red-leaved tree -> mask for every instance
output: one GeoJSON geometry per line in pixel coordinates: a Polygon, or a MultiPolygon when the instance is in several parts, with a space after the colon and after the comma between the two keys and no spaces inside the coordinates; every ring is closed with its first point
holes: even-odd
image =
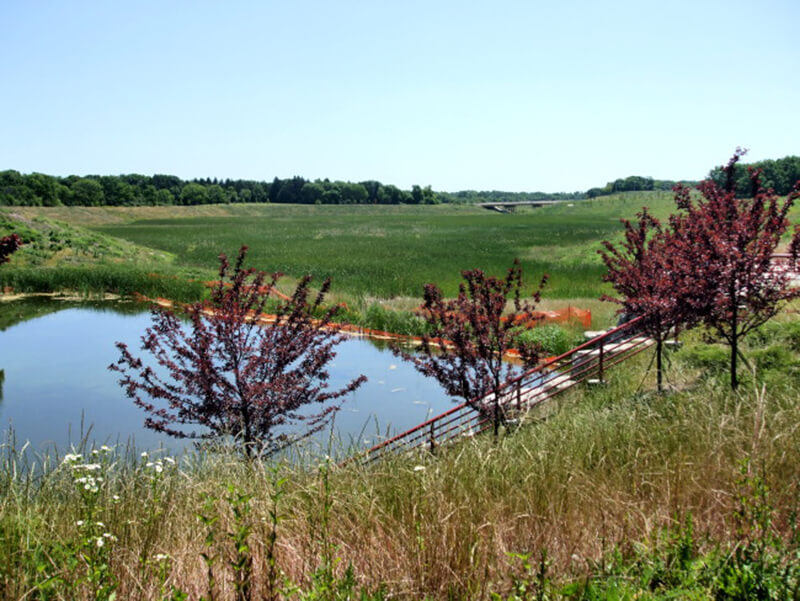
{"type": "Polygon", "coordinates": [[[146,427],[178,437],[205,439],[221,436],[232,436],[249,456],[271,453],[301,437],[323,428],[338,406],[335,402],[361,385],[367,379],[361,375],[339,390],[329,390],[327,367],[344,336],[329,327],[336,308],[322,311],[322,301],[330,286],[327,279],[312,301],[309,275],[300,280],[290,300],[280,302],[270,323],[259,320],[282,274],[267,274],[244,266],[247,246],[243,246],[232,269],[225,255],[220,256],[219,280],[212,289],[210,300],[187,307],[188,325],[184,325],[174,311],[158,308],[153,310],[153,324],[142,338],[142,349],[150,354],[160,367],[158,371],[133,355],[124,343],[116,343],[122,356],[109,368],[122,373],[121,385],[129,397],[149,414],[145,422],[146,427]],[[299,410],[311,404],[327,404],[318,412],[310,416],[299,410]],[[285,428],[303,425],[303,434],[288,435],[285,428]],[[181,428],[191,425],[203,426],[200,432],[181,428]]]}
{"type": "Polygon", "coordinates": [[[413,363],[417,370],[436,379],[448,394],[462,398],[478,411],[492,415],[495,436],[503,419],[503,395],[495,394],[487,403],[487,397],[517,376],[522,368],[533,367],[539,360],[540,347],[520,336],[532,319],[534,309],[546,280],[546,275],[528,301],[522,298],[522,271],[517,260],[503,279],[485,275],[481,270],[462,271],[463,282],[456,298],[446,300],[441,290],[434,284],[427,284],[424,289],[424,302],[418,314],[427,322],[428,333],[422,338],[418,353],[411,353],[399,347],[392,348],[395,354],[413,363]],[[520,366],[503,361],[504,355],[511,349],[518,351],[521,362],[520,366]],[[507,311],[509,301],[512,307],[507,311]]]}
{"type": "MultiPolygon", "coordinates": [[[[732,389],[738,387],[737,363],[740,339],[775,315],[785,301],[798,297],[800,290],[791,288],[788,271],[774,268],[772,257],[789,225],[787,213],[800,194],[800,181],[782,202],[771,190],[762,188],[759,169],[749,171],[754,197],[743,199],[736,198],[734,168],[745,151],[738,149],[724,169],[726,183],[722,187],[707,179],[698,186],[701,198],[696,198],[687,187],[675,187],[675,202],[681,211],[670,218],[672,234],[671,252],[683,258],[688,270],[688,280],[691,284],[691,294],[684,298],[706,325],[730,345],[730,381],[732,389]]],[[[791,241],[792,263],[796,264],[800,242],[800,231],[796,230],[791,241]]]]}
{"type": "Polygon", "coordinates": [[[637,214],[638,222],[633,224],[628,220],[622,220],[624,227],[624,240],[618,247],[607,241],[602,242],[604,248],[598,251],[607,269],[603,279],[611,283],[620,298],[602,297],[621,305],[620,312],[629,317],[641,317],[638,328],[656,342],[656,353],[657,389],[660,393],[663,388],[663,344],[667,338],[678,333],[681,328],[694,323],[697,319],[686,299],[691,293],[691,286],[686,277],[687,266],[684,262],[684,257],[672,251],[673,237],[663,230],[661,223],[644,208],[637,214]]]}
{"type": "Polygon", "coordinates": [[[22,244],[22,239],[18,234],[14,233],[0,238],[0,264],[4,264],[10,260],[10,255],[17,251],[22,244]]]}

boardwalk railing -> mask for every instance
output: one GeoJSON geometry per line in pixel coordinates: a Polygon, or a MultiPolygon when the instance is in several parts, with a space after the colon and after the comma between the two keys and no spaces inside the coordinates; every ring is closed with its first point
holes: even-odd
{"type": "Polygon", "coordinates": [[[608,369],[637,354],[652,344],[652,340],[640,334],[637,327],[642,318],[640,317],[601,334],[557,357],[552,358],[525,372],[485,398],[461,404],[373,447],[357,458],[368,463],[388,454],[423,448],[433,451],[439,446],[455,439],[470,437],[493,428],[495,409],[499,410],[504,421],[508,422],[581,382],[591,381],[602,382],[608,369]],[[495,405],[495,394],[501,395],[499,404],[495,405]]]}

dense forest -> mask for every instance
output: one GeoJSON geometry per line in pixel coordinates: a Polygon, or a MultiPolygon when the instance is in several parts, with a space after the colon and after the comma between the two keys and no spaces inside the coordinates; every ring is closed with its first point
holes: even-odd
{"type": "MultiPolygon", "coordinates": [[[[766,160],[748,164],[736,163],[734,174],[737,194],[742,197],[752,196],[751,181],[748,174],[751,168],[760,169],[762,173],[761,182],[767,188],[772,188],[776,194],[783,196],[790,192],[794,183],[800,179],[800,156],[788,156],[781,159],[773,160],[766,160]]],[[[669,190],[678,182],[671,180],[655,180],[649,177],[631,176],[610,182],[601,188],[592,188],[586,192],[586,197],[590,198],[622,192],[631,191],[669,190]]],[[[724,176],[721,165],[711,170],[707,177],[718,185],[724,185],[724,176]]],[[[683,181],[679,182],[689,186],[697,185],[698,181],[683,181]]]]}
{"type": "MultiPolygon", "coordinates": [[[[655,180],[650,177],[634,176],[630,176],[625,178],[618,178],[612,182],[608,182],[603,188],[597,187],[589,189],[586,193],[586,197],[591,198],[623,192],[634,191],[651,191],[656,190],[667,191],[672,189],[679,182],[672,180],[655,180]]],[[[693,185],[698,182],[686,181],[682,181],[687,185],[693,185]]]]}
{"type": "MultiPolygon", "coordinates": [[[[39,173],[23,174],[14,170],[0,171],[0,205],[51,206],[108,206],[193,205],[231,203],[359,204],[422,204],[500,202],[549,199],[560,200],[577,200],[628,191],[670,190],[677,182],[670,180],[655,180],[649,177],[631,176],[608,182],[603,188],[592,188],[585,192],[561,193],[485,191],[434,192],[429,186],[414,185],[410,191],[371,180],[357,183],[325,180],[310,181],[298,176],[287,179],[274,178],[271,182],[248,180],[195,179],[187,181],[172,175],[95,175],[58,177],[39,173]]],[[[762,169],[764,182],[781,195],[788,194],[792,183],[800,179],[800,157],[791,156],[776,160],[768,160],[748,165],[762,169]]],[[[751,193],[747,165],[736,165],[737,191],[745,197],[751,193]]],[[[708,177],[720,183],[723,173],[720,167],[711,170],[708,177]]],[[[683,181],[689,185],[696,183],[683,181]]]]}
{"type": "Polygon", "coordinates": [[[176,176],[159,174],[151,176],[135,174],[112,176],[97,175],[58,177],[38,173],[22,174],[14,170],[0,171],[0,205],[67,206],[132,206],[155,205],[191,205],[233,203],[361,204],[434,204],[440,201],[429,187],[414,186],[410,192],[375,181],[355,183],[325,180],[309,181],[301,177],[286,179],[276,178],[272,181],[199,179],[185,181],[176,176]]]}
{"type": "MultiPolygon", "coordinates": [[[[761,170],[761,181],[764,187],[773,189],[775,193],[782,196],[790,193],[795,183],[800,180],[800,156],[789,156],[782,159],[774,160],[766,160],[751,164],[741,164],[737,163],[734,167],[734,178],[736,185],[736,191],[739,196],[752,196],[753,192],[748,168],[756,168],[761,170]]],[[[724,185],[725,177],[721,165],[711,170],[708,177],[718,185],[724,185]]]]}

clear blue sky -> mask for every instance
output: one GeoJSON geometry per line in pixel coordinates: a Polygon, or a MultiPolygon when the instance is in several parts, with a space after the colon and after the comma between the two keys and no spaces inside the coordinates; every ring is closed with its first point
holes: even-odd
{"type": "Polygon", "coordinates": [[[463,0],[217,1],[54,1],[6,0],[0,3],[2,73],[0,99],[0,168],[57,175],[133,173],[268,180],[295,175],[355,181],[373,179],[407,188],[416,183],[443,190],[575,191],[629,175],[701,179],[713,165],[724,163],[738,145],[751,149],[746,161],[800,154],[800,46],[797,42],[800,7],[798,0],[635,0],[467,1],[463,0]]]}

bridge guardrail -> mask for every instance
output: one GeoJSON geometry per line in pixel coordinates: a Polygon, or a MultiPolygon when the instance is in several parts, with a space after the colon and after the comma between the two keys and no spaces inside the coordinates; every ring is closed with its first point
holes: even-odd
{"type": "MultiPolygon", "coordinates": [[[[557,357],[552,358],[521,374],[496,391],[502,395],[500,406],[505,420],[512,419],[541,404],[579,383],[594,379],[603,381],[605,371],[642,351],[652,344],[652,340],[638,333],[637,325],[643,318],[639,317],[595,337],[557,357]]],[[[426,448],[432,451],[451,440],[473,436],[493,427],[494,392],[486,397],[463,403],[412,428],[374,446],[356,458],[369,463],[387,454],[426,448]]]]}

